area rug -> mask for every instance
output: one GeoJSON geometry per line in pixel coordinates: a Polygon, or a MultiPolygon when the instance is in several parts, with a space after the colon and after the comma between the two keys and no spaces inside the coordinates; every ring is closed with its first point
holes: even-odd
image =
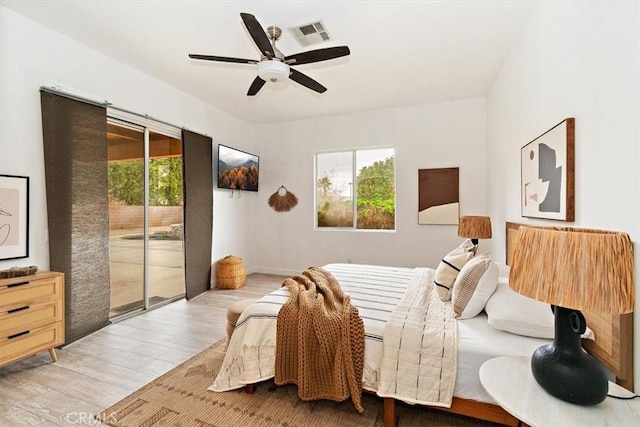
{"type": "MultiPolygon", "coordinates": [[[[216,376],[224,358],[225,344],[223,339],[99,414],[97,418],[105,424],[116,427],[179,426],[183,427],[278,426],[282,427],[341,426],[359,426],[382,427],[383,423],[382,399],[365,393],[362,400],[364,414],[358,414],[349,399],[343,402],[323,401],[304,402],[298,399],[296,385],[276,386],[270,381],[259,384],[254,394],[246,394],[243,389],[221,393],[207,391],[216,376]]],[[[426,425],[454,427],[463,426],[489,426],[493,424],[426,408],[396,404],[396,426],[419,426],[426,425]]]]}

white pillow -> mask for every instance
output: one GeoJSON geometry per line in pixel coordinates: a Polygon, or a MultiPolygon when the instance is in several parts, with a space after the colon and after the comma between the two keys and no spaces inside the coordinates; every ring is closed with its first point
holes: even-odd
{"type": "MultiPolygon", "coordinates": [[[[555,334],[554,317],[550,305],[524,296],[512,290],[506,281],[500,280],[494,293],[486,303],[485,310],[488,316],[488,324],[497,329],[519,335],[540,338],[553,339],[555,334]]],[[[593,332],[588,328],[582,337],[593,339],[593,332]]]]}
{"type": "Polygon", "coordinates": [[[464,265],[457,277],[452,290],[452,301],[456,318],[461,319],[472,318],[479,314],[484,308],[487,302],[494,292],[498,284],[498,267],[488,254],[480,254],[472,259],[464,265]]]}
{"type": "Polygon", "coordinates": [[[474,255],[473,250],[474,246],[470,240],[466,240],[459,246],[446,255],[439,264],[434,275],[434,283],[437,287],[438,293],[442,301],[447,301],[451,300],[452,290],[457,276],[461,269],[474,255]]]}
{"type": "Polygon", "coordinates": [[[488,324],[497,329],[525,336],[550,339],[554,338],[554,316],[551,310],[550,305],[521,295],[511,289],[508,284],[501,281],[497,286],[496,290],[486,304],[485,309],[488,316],[488,324]]]}

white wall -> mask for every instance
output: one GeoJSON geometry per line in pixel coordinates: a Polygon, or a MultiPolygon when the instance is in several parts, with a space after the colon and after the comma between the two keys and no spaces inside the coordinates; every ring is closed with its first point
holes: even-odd
{"type": "Polygon", "coordinates": [[[264,272],[296,274],[309,266],[335,262],[372,263],[405,266],[437,266],[442,256],[462,241],[457,235],[457,227],[449,225],[417,225],[418,193],[418,168],[460,167],[460,184],[461,214],[486,214],[486,167],[485,163],[486,107],[484,99],[469,99],[458,101],[280,123],[259,126],[257,130],[260,137],[257,147],[261,154],[260,200],[256,208],[256,245],[261,248],[258,253],[258,269],[264,272]],[[396,232],[314,230],[314,152],[334,149],[370,147],[391,146],[396,147],[396,232]],[[288,213],[277,213],[267,205],[268,197],[283,184],[300,199],[298,205],[288,213]]]}
{"type": "MultiPolygon", "coordinates": [[[[0,174],[25,175],[30,177],[30,253],[28,258],[0,262],[0,270],[15,265],[36,265],[43,270],[49,267],[43,149],[39,87],[56,84],[82,95],[107,100],[116,106],[157,118],[214,137],[214,159],[216,155],[215,143],[223,143],[254,152],[254,128],[243,121],[81,44],[28,19],[4,7],[0,8],[0,174]]],[[[229,199],[227,191],[214,192],[214,230],[213,261],[231,253],[243,257],[248,265],[255,263],[255,248],[250,244],[253,234],[252,208],[258,195],[246,193],[241,199],[229,199]]]]}
{"type": "MultiPolygon", "coordinates": [[[[640,10],[639,2],[541,2],[519,41],[513,48],[488,98],[488,170],[489,210],[495,224],[501,224],[491,241],[493,254],[504,259],[504,222],[567,224],[520,217],[520,147],[566,117],[576,117],[576,193],[576,219],[572,226],[622,231],[628,233],[634,242],[640,242],[640,10]]],[[[640,316],[635,315],[635,388],[640,387],[640,316]]],[[[636,278],[640,278],[639,246],[635,243],[636,278]]]]}
{"type": "Polygon", "coordinates": [[[476,99],[261,126],[252,126],[174,88],[5,8],[0,6],[0,172],[6,174],[26,175],[31,177],[30,257],[0,262],[0,270],[15,265],[37,265],[44,270],[49,267],[39,86],[54,84],[84,96],[108,101],[119,107],[145,114],[213,136],[214,141],[246,150],[261,157],[260,193],[241,192],[241,198],[230,198],[230,192],[215,190],[214,197],[213,261],[230,254],[243,257],[247,271],[296,273],[313,264],[319,265],[333,261],[344,261],[407,265],[436,265],[443,254],[459,243],[455,226],[417,226],[417,169],[459,166],[461,177],[461,214],[485,213],[485,123],[485,100],[476,99]],[[367,147],[392,144],[397,150],[397,231],[391,233],[313,231],[313,151],[345,147],[367,147]],[[283,183],[301,199],[299,205],[289,213],[276,213],[268,207],[266,200],[283,183]]]}

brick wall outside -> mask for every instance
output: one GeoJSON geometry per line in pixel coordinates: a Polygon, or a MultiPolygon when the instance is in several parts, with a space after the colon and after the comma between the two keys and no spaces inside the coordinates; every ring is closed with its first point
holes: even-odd
{"type": "MultiPolygon", "coordinates": [[[[141,227],[143,223],[144,206],[130,206],[111,202],[109,206],[109,226],[110,230],[137,228],[141,227]]],[[[149,206],[149,227],[167,226],[171,224],[179,224],[183,222],[183,206],[149,206]]]]}

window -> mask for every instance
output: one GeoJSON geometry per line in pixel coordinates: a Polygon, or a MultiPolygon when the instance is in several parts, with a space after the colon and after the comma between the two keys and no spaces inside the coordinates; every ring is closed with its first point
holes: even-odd
{"type": "Polygon", "coordinates": [[[395,183],[394,148],[378,148],[376,149],[367,149],[320,153],[316,153],[316,227],[321,228],[345,228],[373,230],[378,229],[395,230],[395,183]]]}

